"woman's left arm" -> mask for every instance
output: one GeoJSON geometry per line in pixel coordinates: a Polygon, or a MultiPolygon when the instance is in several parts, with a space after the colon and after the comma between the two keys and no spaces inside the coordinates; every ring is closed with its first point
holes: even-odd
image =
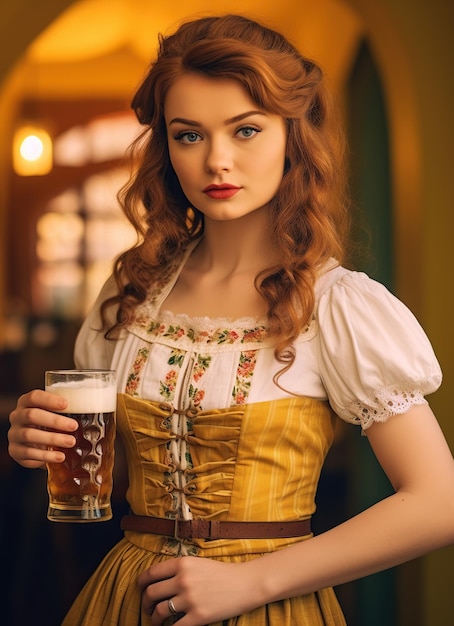
{"type": "Polygon", "coordinates": [[[428,405],[417,405],[406,413],[390,417],[386,422],[373,424],[366,432],[373,450],[394,488],[395,493],[329,531],[287,548],[244,563],[230,564],[189,557],[164,562],[145,571],[139,578],[139,585],[143,591],[143,605],[147,612],[153,611],[152,624],[160,625],[169,614],[167,598],[172,598],[177,609],[187,614],[177,622],[183,626],[197,626],[235,616],[267,603],[337,585],[392,567],[454,542],[454,460],[437,421],[428,405]]]}

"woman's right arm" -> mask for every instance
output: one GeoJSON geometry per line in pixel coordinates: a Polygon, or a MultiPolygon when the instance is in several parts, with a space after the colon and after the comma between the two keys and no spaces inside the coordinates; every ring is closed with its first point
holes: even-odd
{"type": "MultiPolygon", "coordinates": [[[[61,397],[42,390],[36,389],[21,396],[16,407],[10,414],[10,428],[8,434],[10,456],[21,465],[28,468],[37,468],[49,463],[62,463],[65,458],[63,450],[75,446],[75,437],[71,434],[77,430],[77,422],[58,413],[64,411],[67,402],[61,397]]],[[[114,278],[110,277],[103,286],[97,299],[78,333],[74,351],[74,360],[76,368],[91,369],[111,369],[112,358],[115,347],[115,341],[105,341],[99,310],[102,302],[109,297],[116,294],[118,290],[114,278]]],[[[116,318],[116,310],[113,306],[108,312],[109,317],[107,325],[114,325],[116,318]]]]}
{"type": "Polygon", "coordinates": [[[42,390],[34,390],[21,396],[18,400],[16,408],[10,413],[10,428],[8,434],[9,445],[8,450],[11,457],[22,466],[29,468],[40,468],[46,463],[62,463],[65,458],[64,452],[53,448],[65,449],[75,446],[75,437],[71,434],[78,428],[77,422],[58,413],[64,410],[67,404],[66,399],[42,390]]]}

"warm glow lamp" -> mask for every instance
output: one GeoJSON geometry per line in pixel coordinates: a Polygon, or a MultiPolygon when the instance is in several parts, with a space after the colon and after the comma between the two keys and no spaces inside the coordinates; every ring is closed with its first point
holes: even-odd
{"type": "Polygon", "coordinates": [[[50,135],[43,127],[36,125],[28,124],[20,127],[16,130],[13,140],[13,166],[14,170],[18,175],[25,176],[31,176],[46,175],[52,170],[53,160],[53,154],[52,141],[50,135]]]}

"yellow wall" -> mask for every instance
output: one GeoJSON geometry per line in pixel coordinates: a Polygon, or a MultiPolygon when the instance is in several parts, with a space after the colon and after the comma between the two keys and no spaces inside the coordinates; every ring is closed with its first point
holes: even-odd
{"type": "MultiPolygon", "coordinates": [[[[352,0],[365,19],[384,76],[393,127],[394,167],[395,183],[397,284],[398,295],[410,305],[428,332],[444,372],[444,386],[429,400],[453,449],[454,445],[454,421],[451,415],[450,391],[454,377],[454,327],[452,321],[454,295],[451,287],[454,264],[452,237],[454,230],[454,203],[451,189],[454,159],[454,73],[452,69],[452,40],[454,32],[454,4],[449,0],[388,0],[378,3],[373,0],[352,0]],[[400,51],[404,58],[395,57],[400,51]]],[[[423,626],[449,626],[452,622],[452,574],[454,563],[454,547],[422,558],[423,626]]]]}
{"type": "MultiPolygon", "coordinates": [[[[431,403],[453,448],[454,440],[454,421],[451,415],[450,391],[454,380],[454,330],[453,325],[454,295],[451,287],[454,268],[452,236],[454,229],[454,203],[451,189],[454,160],[454,73],[452,69],[452,39],[454,31],[454,4],[449,0],[414,2],[410,0],[401,0],[392,3],[397,25],[409,57],[417,104],[418,124],[421,135],[421,215],[420,234],[421,248],[420,283],[421,303],[417,310],[430,336],[444,371],[444,384],[431,403]]],[[[425,617],[427,626],[449,626],[453,616],[452,577],[454,562],[454,548],[424,558],[424,579],[425,617]]],[[[409,273],[413,254],[412,242],[408,241],[403,253],[409,260],[409,273]]]]}
{"type": "MultiPolygon", "coordinates": [[[[395,216],[397,293],[414,311],[428,332],[444,370],[445,384],[431,401],[450,443],[454,445],[454,421],[451,417],[449,392],[454,378],[454,326],[452,322],[454,257],[453,251],[454,213],[452,185],[454,156],[454,76],[451,51],[454,21],[454,3],[450,0],[333,0],[332,4],[357,12],[368,35],[383,78],[390,117],[395,216]]],[[[9,158],[8,140],[10,136],[16,95],[25,87],[12,68],[27,44],[63,9],[73,3],[69,0],[49,0],[45,3],[37,3],[33,0],[10,1],[0,5],[0,83],[2,87],[0,94],[0,255],[0,308],[4,300],[5,259],[1,256],[5,248],[1,241],[8,212],[8,200],[4,182],[9,158]]],[[[424,626],[449,626],[452,622],[452,571],[454,563],[454,549],[447,549],[422,559],[424,626]]],[[[319,3],[285,0],[276,3],[251,1],[216,3],[216,9],[224,6],[232,10],[250,9],[258,15],[267,15],[275,26],[296,35],[296,26],[310,20],[310,9],[319,3]]],[[[213,2],[176,2],[171,5],[181,16],[204,7],[209,10],[213,2]]],[[[135,84],[140,76],[138,57],[132,55],[128,67],[133,68],[124,87],[135,84]]],[[[352,42],[358,23],[346,21],[352,29],[352,42]]],[[[329,60],[329,48],[326,43],[321,52],[329,60]]],[[[326,20],[327,28],[333,28],[333,21],[326,20]]],[[[147,4],[155,8],[151,0],[147,4]]]]}

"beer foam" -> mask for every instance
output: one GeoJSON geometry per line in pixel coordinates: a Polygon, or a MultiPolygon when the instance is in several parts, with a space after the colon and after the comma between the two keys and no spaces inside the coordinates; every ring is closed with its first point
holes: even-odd
{"type": "Polygon", "coordinates": [[[116,385],[99,380],[92,380],[88,379],[83,381],[76,381],[55,383],[45,387],[46,391],[50,392],[63,397],[67,400],[68,406],[64,409],[64,413],[84,414],[91,413],[103,413],[114,412],[116,409],[116,398],[117,392],[116,385]]]}

